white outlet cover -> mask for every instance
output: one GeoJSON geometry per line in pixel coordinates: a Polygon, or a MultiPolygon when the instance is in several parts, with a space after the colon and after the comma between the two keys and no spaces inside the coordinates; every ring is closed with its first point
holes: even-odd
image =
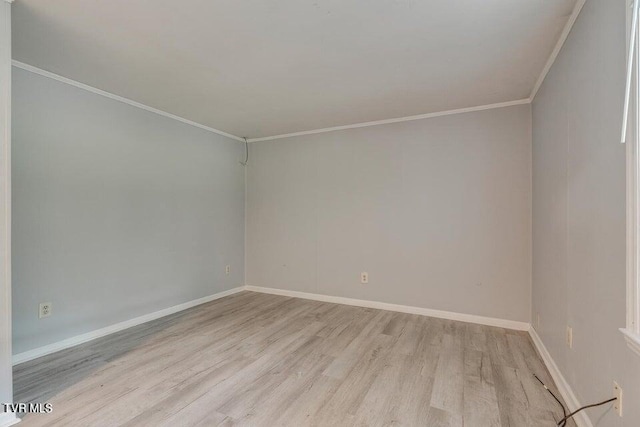
{"type": "Polygon", "coordinates": [[[613,402],[614,404],[613,406],[616,413],[621,417],[622,417],[622,409],[623,411],[622,404],[623,394],[622,390],[615,380],[613,384],[614,388],[614,395],[617,399],[613,402]]]}
{"type": "Polygon", "coordinates": [[[43,318],[48,317],[52,314],[52,303],[50,302],[46,302],[44,303],[40,303],[39,306],[39,318],[43,318]]]}
{"type": "Polygon", "coordinates": [[[366,272],[362,272],[361,275],[361,283],[364,284],[368,283],[368,273],[366,272]]]}

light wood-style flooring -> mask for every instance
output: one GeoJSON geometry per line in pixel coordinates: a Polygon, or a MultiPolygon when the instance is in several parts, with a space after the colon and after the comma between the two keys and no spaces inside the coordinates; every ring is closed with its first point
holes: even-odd
{"type": "Polygon", "coordinates": [[[52,414],[28,414],[21,426],[210,426],[225,425],[278,426],[401,426],[503,427],[554,426],[561,413],[559,406],[533,377],[534,372],[555,391],[549,374],[526,333],[428,317],[249,292],[242,292],[14,367],[15,402],[49,402],[54,405],[52,414]]]}

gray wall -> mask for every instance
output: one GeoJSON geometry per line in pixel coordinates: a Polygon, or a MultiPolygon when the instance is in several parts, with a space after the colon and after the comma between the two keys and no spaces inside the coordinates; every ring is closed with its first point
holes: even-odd
{"type": "Polygon", "coordinates": [[[247,285],[261,286],[386,302],[528,322],[530,318],[531,244],[531,160],[530,105],[500,109],[255,143],[251,145],[251,158],[247,174],[247,285]],[[369,285],[360,284],[360,271],[369,272],[369,285]]]}
{"type": "Polygon", "coordinates": [[[238,142],[110,99],[54,80],[14,68],[13,101],[13,354],[244,284],[244,168],[237,162],[244,157],[244,145],[238,142]],[[53,316],[38,320],[38,303],[53,302],[53,316]],[[226,264],[232,265],[232,273],[227,276],[224,270],[226,264]]]}
{"type": "Polygon", "coordinates": [[[534,326],[582,404],[605,400],[612,395],[612,381],[617,380],[624,390],[624,419],[602,409],[590,409],[591,419],[596,426],[637,426],[640,418],[640,358],[628,349],[618,328],[625,327],[625,147],[619,143],[625,68],[625,0],[591,0],[586,3],[568,39],[533,103],[533,310],[534,326]],[[573,349],[569,349],[564,341],[567,324],[573,327],[573,349]],[[540,326],[536,325],[536,314],[540,314],[540,326]]]}

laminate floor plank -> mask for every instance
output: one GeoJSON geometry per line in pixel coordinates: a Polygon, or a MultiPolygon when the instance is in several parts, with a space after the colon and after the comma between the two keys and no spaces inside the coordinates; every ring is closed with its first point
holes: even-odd
{"type": "Polygon", "coordinates": [[[52,414],[26,414],[22,426],[110,426],[328,426],[533,427],[554,425],[561,416],[561,409],[532,375],[536,374],[552,388],[554,383],[526,333],[416,315],[249,292],[242,292],[15,366],[14,382],[15,402],[49,402],[54,406],[52,414]]]}

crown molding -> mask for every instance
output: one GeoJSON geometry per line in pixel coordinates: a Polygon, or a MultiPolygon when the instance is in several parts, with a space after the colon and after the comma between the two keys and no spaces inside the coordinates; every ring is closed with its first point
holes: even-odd
{"type": "Polygon", "coordinates": [[[217,129],[212,128],[167,112],[145,105],[127,98],[122,97],[76,81],[19,61],[13,60],[12,65],[17,68],[43,76],[96,94],[145,110],[195,127],[223,136],[239,141],[244,143],[244,139],[217,129]]]}
{"type": "MultiPolygon", "coordinates": [[[[270,136],[253,138],[248,138],[247,142],[255,142],[272,140],[342,130],[380,125],[425,119],[449,115],[460,114],[519,105],[528,104],[532,101],[528,98],[518,100],[436,112],[418,115],[352,124],[270,136]]],[[[43,76],[105,97],[163,116],[233,139],[240,142],[245,142],[243,138],[218,130],[172,114],[111,93],[36,67],[16,60],[12,60],[12,66],[43,76]]]]}
{"type": "Polygon", "coordinates": [[[315,134],[342,130],[366,127],[425,119],[449,115],[459,114],[513,106],[526,104],[530,104],[530,98],[526,99],[490,104],[458,109],[442,111],[418,115],[374,121],[318,129],[271,136],[254,138],[249,138],[247,142],[256,142],[273,140],[285,138],[315,134]]]}
{"type": "MultiPolygon", "coordinates": [[[[531,92],[529,97],[525,99],[458,109],[442,111],[418,115],[351,124],[276,135],[263,137],[247,138],[247,142],[257,142],[343,130],[409,121],[425,119],[447,115],[460,114],[471,112],[531,103],[535,97],[561,50],[586,1],[587,0],[577,0],[572,12],[557,42],[531,92]]],[[[241,142],[245,142],[243,138],[184,118],[96,88],[19,61],[13,60],[12,65],[16,67],[110,98],[144,110],[176,120],[241,142]]],[[[4,0],[11,4],[14,0],[4,0]]]]}
{"type": "Polygon", "coordinates": [[[577,0],[571,15],[567,21],[563,30],[557,42],[533,88],[529,97],[532,102],[550,70],[561,50],[586,1],[587,0],[577,0]]]}

